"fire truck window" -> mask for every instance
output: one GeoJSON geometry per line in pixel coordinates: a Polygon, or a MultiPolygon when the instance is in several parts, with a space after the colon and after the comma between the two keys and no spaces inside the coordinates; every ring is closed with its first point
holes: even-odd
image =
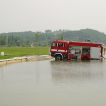
{"type": "Polygon", "coordinates": [[[64,44],[62,43],[58,43],[58,47],[64,47],[64,44]]]}
{"type": "Polygon", "coordinates": [[[52,46],[57,46],[57,44],[56,43],[52,43],[52,46]]]}
{"type": "Polygon", "coordinates": [[[90,52],[90,48],[83,48],[82,50],[82,54],[89,54],[90,52]]]}

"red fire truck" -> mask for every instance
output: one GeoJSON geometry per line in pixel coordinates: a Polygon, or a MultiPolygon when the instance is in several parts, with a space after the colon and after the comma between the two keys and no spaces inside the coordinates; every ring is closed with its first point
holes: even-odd
{"type": "Polygon", "coordinates": [[[102,59],[106,57],[106,49],[104,45],[104,44],[95,43],[87,42],[79,42],[73,41],[59,40],[55,40],[54,42],[53,40],[50,51],[51,52],[51,56],[55,58],[55,60],[74,60],[72,59],[81,60],[85,60],[98,59],[102,59]]]}

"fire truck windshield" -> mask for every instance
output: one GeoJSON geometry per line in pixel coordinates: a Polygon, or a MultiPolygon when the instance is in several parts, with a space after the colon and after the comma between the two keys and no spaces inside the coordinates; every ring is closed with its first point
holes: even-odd
{"type": "Polygon", "coordinates": [[[58,47],[64,47],[64,44],[62,43],[58,43],[58,47]]]}
{"type": "Polygon", "coordinates": [[[60,42],[58,43],[53,42],[51,46],[54,47],[64,47],[64,44],[60,42]]]}

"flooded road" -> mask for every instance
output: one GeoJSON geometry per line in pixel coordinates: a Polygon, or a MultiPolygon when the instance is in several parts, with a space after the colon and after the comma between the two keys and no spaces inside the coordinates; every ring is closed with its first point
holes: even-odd
{"type": "Polygon", "coordinates": [[[106,106],[106,61],[100,62],[101,61],[81,62],[58,62],[46,60],[46,61],[27,62],[23,63],[19,63],[0,67],[0,106],[106,106]]]}

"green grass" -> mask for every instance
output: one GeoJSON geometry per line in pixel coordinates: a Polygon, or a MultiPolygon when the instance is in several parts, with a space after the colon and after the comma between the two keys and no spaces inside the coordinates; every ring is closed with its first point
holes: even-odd
{"type": "Polygon", "coordinates": [[[6,59],[16,57],[22,56],[35,55],[48,55],[49,53],[49,47],[32,47],[34,48],[30,47],[1,47],[0,49],[0,53],[3,52],[5,53],[5,56],[0,56],[0,59],[6,59]]]}

